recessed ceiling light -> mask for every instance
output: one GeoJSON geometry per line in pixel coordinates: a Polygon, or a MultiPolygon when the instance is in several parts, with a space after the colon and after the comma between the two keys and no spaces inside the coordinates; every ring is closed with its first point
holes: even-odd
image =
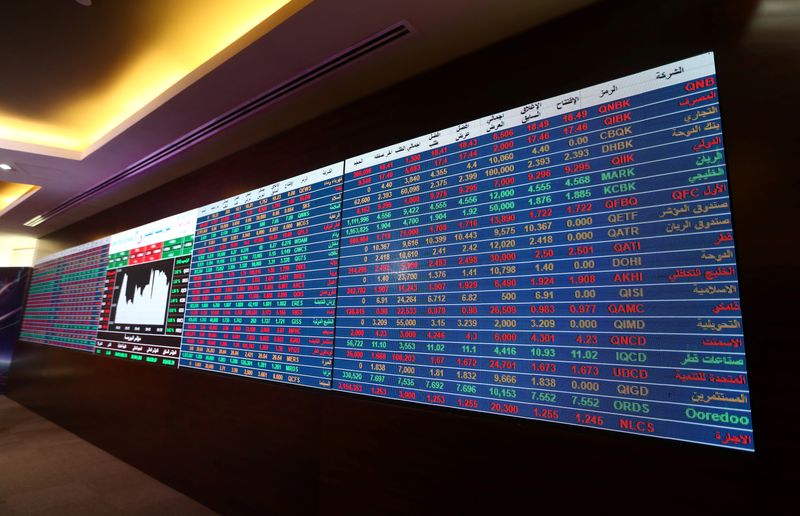
{"type": "Polygon", "coordinates": [[[7,163],[0,163],[0,169],[5,170],[12,170],[13,167],[7,163]]]}

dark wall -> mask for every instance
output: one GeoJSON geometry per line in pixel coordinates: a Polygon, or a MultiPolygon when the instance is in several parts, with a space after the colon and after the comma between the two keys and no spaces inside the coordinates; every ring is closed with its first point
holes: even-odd
{"type": "Polygon", "coordinates": [[[755,501],[785,494],[798,447],[789,421],[800,419],[800,409],[790,401],[797,340],[790,324],[794,301],[797,229],[794,208],[799,185],[791,151],[797,146],[792,125],[798,111],[795,90],[800,74],[798,25],[788,26],[752,1],[688,1],[654,2],[638,0],[601,3],[417,77],[328,114],[50,236],[56,239],[79,243],[279,180],[365,151],[497,111],[711,50],[716,53],[736,236],[757,453],[751,454],[664,440],[385,401],[196,372],[168,370],[27,343],[18,346],[11,377],[11,397],[222,513],[426,513],[448,506],[447,514],[490,506],[532,512],[545,508],[590,514],[609,507],[625,513],[657,510],[740,509],[755,501]]]}
{"type": "Polygon", "coordinates": [[[18,340],[21,328],[22,320],[28,289],[28,283],[30,279],[32,269],[28,267],[0,267],[0,394],[5,394],[8,384],[8,377],[15,345],[18,340]]]}

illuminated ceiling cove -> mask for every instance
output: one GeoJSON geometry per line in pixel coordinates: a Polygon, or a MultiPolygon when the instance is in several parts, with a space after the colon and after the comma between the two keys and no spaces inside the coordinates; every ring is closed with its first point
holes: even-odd
{"type": "MultiPolygon", "coordinates": [[[[6,39],[0,52],[5,62],[39,45],[49,47],[37,67],[21,62],[15,70],[4,70],[14,77],[0,85],[0,147],[4,148],[77,160],[84,158],[209,71],[310,3],[310,0],[269,0],[247,1],[187,0],[120,2],[101,0],[88,7],[63,0],[47,3],[53,18],[59,22],[60,41],[47,41],[46,29],[38,31],[41,38],[6,39]],[[93,82],[79,82],[77,76],[90,76],[93,82]],[[89,68],[95,73],[83,74],[89,68]]],[[[37,1],[27,8],[29,17],[48,18],[37,1]]]]}
{"type": "Polygon", "coordinates": [[[4,181],[0,181],[0,216],[8,211],[34,193],[40,189],[40,186],[4,181]]]}

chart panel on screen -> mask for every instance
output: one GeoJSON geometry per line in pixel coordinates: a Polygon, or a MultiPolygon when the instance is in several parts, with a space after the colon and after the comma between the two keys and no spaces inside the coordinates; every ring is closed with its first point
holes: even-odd
{"type": "Polygon", "coordinates": [[[94,349],[101,304],[103,282],[108,258],[109,240],[103,239],[65,250],[46,257],[35,264],[28,295],[20,339],[27,341],[87,351],[94,349]]]}
{"type": "Polygon", "coordinates": [[[710,53],[479,119],[346,161],[333,388],[374,396],[753,450],[752,430],[726,166],[713,57],[710,53]]]}
{"type": "Polygon", "coordinates": [[[110,239],[108,265],[103,292],[102,313],[95,352],[100,355],[177,367],[196,220],[196,209],[114,235],[110,239]]]}
{"type": "Polygon", "coordinates": [[[199,209],[184,333],[179,366],[321,388],[330,387],[333,350],[343,163],[333,165],[216,203],[199,209]]]}

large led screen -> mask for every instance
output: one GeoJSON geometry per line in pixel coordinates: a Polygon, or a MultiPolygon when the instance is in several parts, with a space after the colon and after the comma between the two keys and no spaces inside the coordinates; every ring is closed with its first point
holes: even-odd
{"type": "Polygon", "coordinates": [[[725,156],[713,55],[707,54],[502,112],[346,160],[333,388],[373,396],[746,449],[753,449],[749,398],[725,156]]]}
{"type": "Polygon", "coordinates": [[[177,367],[185,307],[196,218],[196,209],[113,235],[110,239],[108,262],[102,301],[102,310],[95,352],[99,355],[177,367]]]}
{"type": "Polygon", "coordinates": [[[709,53],[483,117],[365,154],[49,257],[35,267],[21,336],[26,340],[95,351],[98,355],[430,405],[597,428],[753,451],[750,399],[721,115],[713,55],[709,53]]]}
{"type": "Polygon", "coordinates": [[[324,388],[330,387],[333,350],[343,163],[333,165],[219,202],[199,209],[180,366],[259,379],[324,388]]]}
{"type": "Polygon", "coordinates": [[[94,348],[100,311],[103,281],[105,276],[109,242],[107,238],[71,248],[48,256],[36,262],[32,274],[20,338],[27,341],[91,352],[94,348]]]}

